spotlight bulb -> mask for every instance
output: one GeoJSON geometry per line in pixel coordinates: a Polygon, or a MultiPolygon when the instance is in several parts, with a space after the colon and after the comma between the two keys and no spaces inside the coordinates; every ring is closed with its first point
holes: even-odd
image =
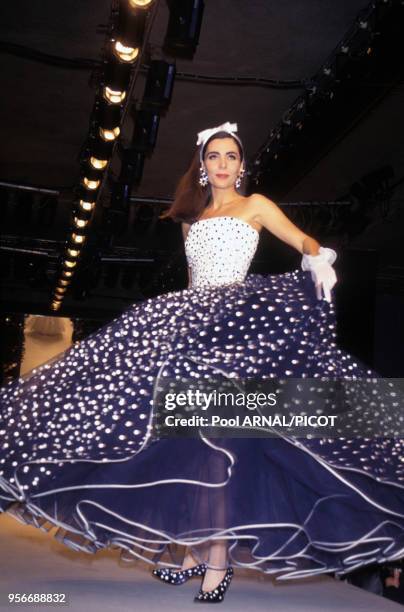
{"type": "Polygon", "coordinates": [[[109,142],[114,140],[119,136],[120,132],[120,127],[118,126],[111,130],[109,129],[105,129],[101,127],[99,129],[101,137],[106,141],[109,142]]]}
{"type": "Polygon", "coordinates": [[[82,200],[80,200],[79,203],[80,208],[85,211],[90,211],[94,208],[95,204],[94,202],[89,202],[82,200]]]}
{"type": "Polygon", "coordinates": [[[128,63],[135,61],[139,54],[139,48],[129,47],[124,45],[118,40],[114,42],[113,49],[114,52],[118,57],[121,61],[128,63]]]}
{"type": "Polygon", "coordinates": [[[114,90],[107,86],[105,86],[103,91],[103,95],[104,97],[109,103],[114,104],[118,104],[122,103],[126,96],[126,91],[122,90],[114,90]]]}
{"type": "Polygon", "coordinates": [[[151,4],[153,0],[129,0],[129,5],[134,8],[140,8],[138,7],[144,8],[151,4]]]}
{"type": "Polygon", "coordinates": [[[78,262],[67,260],[64,261],[64,266],[69,267],[67,268],[72,268],[76,266],[78,262]]]}
{"type": "Polygon", "coordinates": [[[72,238],[73,242],[77,242],[75,243],[80,244],[87,238],[81,234],[72,234],[72,238]]]}
{"type": "Polygon", "coordinates": [[[100,184],[100,180],[96,180],[88,179],[87,177],[83,177],[83,179],[82,181],[85,187],[90,190],[94,190],[98,188],[100,184]]]}
{"type": "Polygon", "coordinates": [[[104,169],[107,165],[108,164],[108,160],[106,160],[98,159],[94,157],[90,157],[90,165],[95,169],[100,170],[104,169]]]}
{"type": "Polygon", "coordinates": [[[69,249],[71,248],[67,249],[67,254],[68,252],[69,257],[74,258],[79,256],[80,251],[76,249],[69,249]]]}
{"type": "Polygon", "coordinates": [[[74,217],[74,223],[76,227],[81,228],[86,226],[88,222],[88,220],[80,219],[78,217],[74,217]]]}

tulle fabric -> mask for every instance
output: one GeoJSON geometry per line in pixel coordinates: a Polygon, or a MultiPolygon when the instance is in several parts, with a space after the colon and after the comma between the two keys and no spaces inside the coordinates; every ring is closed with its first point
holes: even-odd
{"type": "MultiPolygon", "coordinates": [[[[336,346],[334,306],[316,298],[310,274],[297,271],[273,276],[249,275],[243,283],[173,292],[133,306],[109,324],[23,378],[1,389],[0,508],[42,528],[59,527],[56,536],[72,548],[94,552],[107,546],[120,546],[124,557],[164,563],[180,566],[184,546],[190,546],[196,558],[208,562],[211,542],[225,542],[232,564],[275,574],[282,580],[331,571],[341,574],[364,565],[402,557],[404,545],[403,441],[395,437],[363,438],[360,427],[353,428],[351,438],[309,439],[283,435],[255,438],[209,438],[201,428],[198,438],[160,438],[154,427],[156,387],[164,377],[198,379],[214,375],[227,380],[284,377],[341,378],[355,380],[375,379],[376,375],[336,346]]],[[[402,403],[395,390],[373,384],[373,390],[384,389],[375,399],[365,385],[354,415],[356,423],[401,415],[402,403]]]]}

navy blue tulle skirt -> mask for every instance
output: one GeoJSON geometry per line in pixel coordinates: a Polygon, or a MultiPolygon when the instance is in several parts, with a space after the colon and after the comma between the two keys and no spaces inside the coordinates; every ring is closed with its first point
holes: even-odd
{"type": "Polygon", "coordinates": [[[208,561],[212,541],[226,542],[232,565],[255,569],[286,579],[327,572],[342,574],[362,566],[400,558],[404,555],[404,481],[403,442],[389,425],[403,422],[403,395],[363,366],[336,345],[334,305],[316,298],[310,274],[298,271],[279,275],[250,275],[243,283],[211,288],[194,288],[166,294],[129,307],[121,316],[55,358],[1,389],[0,509],[45,530],[57,526],[55,536],[74,549],[93,552],[106,547],[120,547],[123,557],[180,566],[184,546],[190,547],[197,558],[208,561]],[[163,437],[155,427],[156,386],[165,378],[197,381],[212,376],[229,380],[302,379],[368,381],[356,394],[356,404],[350,413],[352,429],[340,437],[299,437],[278,431],[267,436],[210,436],[201,429],[195,437],[163,437]],[[367,426],[373,423],[383,435],[366,436],[367,426]]]}

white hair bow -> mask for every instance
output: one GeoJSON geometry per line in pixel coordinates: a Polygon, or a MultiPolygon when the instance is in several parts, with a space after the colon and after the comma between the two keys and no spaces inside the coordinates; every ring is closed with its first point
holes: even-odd
{"type": "Polygon", "coordinates": [[[237,123],[231,123],[227,121],[227,122],[219,126],[212,128],[206,129],[198,133],[197,145],[203,144],[215,133],[220,131],[224,131],[233,134],[237,131],[237,123]]]}

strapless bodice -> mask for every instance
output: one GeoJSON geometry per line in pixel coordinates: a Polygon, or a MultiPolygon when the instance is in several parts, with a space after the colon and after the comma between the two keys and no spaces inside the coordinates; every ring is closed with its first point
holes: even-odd
{"type": "Polygon", "coordinates": [[[259,234],[250,224],[238,218],[229,216],[220,216],[200,220],[193,223],[190,228],[185,244],[185,251],[188,263],[192,273],[192,287],[209,286],[218,286],[244,281],[258,244],[259,234]]]}

